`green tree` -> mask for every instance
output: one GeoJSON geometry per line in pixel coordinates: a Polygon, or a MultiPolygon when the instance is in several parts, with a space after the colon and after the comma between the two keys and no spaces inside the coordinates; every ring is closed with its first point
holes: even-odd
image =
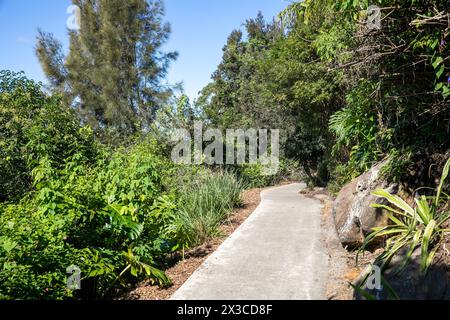
{"type": "Polygon", "coordinates": [[[256,101],[260,93],[259,88],[255,88],[259,62],[272,43],[281,35],[280,29],[273,23],[267,23],[264,19],[261,13],[254,19],[250,19],[245,22],[246,40],[243,39],[244,33],[239,30],[232,31],[223,50],[223,58],[217,69],[212,76],[212,82],[202,90],[198,103],[204,110],[206,114],[214,124],[226,128],[253,126],[255,125],[256,115],[262,110],[255,110],[256,101]]]}
{"type": "Polygon", "coordinates": [[[233,31],[225,47],[222,61],[213,76],[212,81],[202,92],[199,102],[212,122],[224,128],[243,127],[282,129],[282,148],[285,152],[285,156],[302,164],[311,181],[321,184],[326,183],[327,173],[325,169],[321,177],[317,172],[324,168],[331,148],[332,141],[328,128],[329,117],[343,105],[339,73],[328,71],[327,63],[321,61],[313,42],[323,34],[315,27],[330,24],[328,14],[313,26],[299,21],[284,31],[279,22],[266,23],[260,14],[256,19],[250,19],[245,23],[246,35],[245,40],[242,31],[233,31]]]}
{"type": "Polygon", "coordinates": [[[333,117],[332,128],[340,142],[347,141],[344,148],[349,155],[338,160],[357,175],[388,155],[392,157],[391,166],[387,171],[392,179],[410,183],[412,189],[423,184],[433,184],[438,177],[433,174],[431,168],[435,166],[443,167],[450,145],[449,124],[450,66],[449,61],[450,56],[448,16],[449,5],[447,0],[425,1],[401,0],[379,0],[372,3],[380,6],[382,15],[380,30],[367,27],[367,1],[353,1],[343,0],[337,1],[335,7],[338,13],[346,23],[341,23],[341,32],[352,33],[352,40],[345,51],[335,52],[330,56],[335,68],[343,70],[348,86],[346,108],[333,117]],[[405,172],[414,173],[411,180],[405,172]]]}
{"type": "Polygon", "coordinates": [[[66,103],[77,110],[84,121],[92,126],[97,133],[111,132],[123,135],[128,135],[147,129],[154,118],[157,110],[168,98],[171,93],[170,87],[162,83],[170,62],[178,56],[175,52],[164,53],[161,48],[168,38],[170,31],[169,24],[163,23],[164,7],[161,0],[132,0],[128,1],[112,0],[73,0],[73,4],[80,8],[80,31],[69,30],[70,42],[70,50],[67,56],[63,55],[61,43],[50,34],[40,31],[37,40],[36,53],[54,91],[62,94],[66,103]]]}

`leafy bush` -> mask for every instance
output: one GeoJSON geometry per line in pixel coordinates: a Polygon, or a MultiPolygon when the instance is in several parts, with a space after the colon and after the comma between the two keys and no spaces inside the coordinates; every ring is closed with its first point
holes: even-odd
{"type": "Polygon", "coordinates": [[[280,159],[279,167],[277,173],[272,175],[268,175],[264,174],[264,168],[261,163],[251,164],[247,164],[241,165],[236,167],[234,171],[236,175],[242,182],[245,188],[261,188],[277,184],[284,180],[298,180],[305,179],[303,171],[296,161],[291,160],[287,159],[280,159]]]}
{"type": "Polygon", "coordinates": [[[95,161],[80,152],[58,162],[44,156],[33,169],[31,173],[33,190],[19,202],[0,205],[0,297],[4,299],[45,299],[102,298],[112,293],[117,286],[147,278],[162,286],[170,284],[170,280],[160,269],[164,267],[167,254],[201,243],[210,237],[217,235],[219,225],[225,221],[233,206],[239,203],[242,184],[231,174],[214,173],[203,168],[176,167],[163,158],[152,154],[156,152],[152,141],[146,141],[131,147],[113,150],[97,145],[95,161]],[[77,293],[66,288],[66,267],[77,265],[82,271],[82,291],[77,293]],[[190,173],[177,178],[186,179],[180,187],[178,180],[173,178],[172,173],[183,170],[190,173]]]}
{"type": "Polygon", "coordinates": [[[338,159],[343,159],[344,165],[337,165],[334,173],[336,182],[342,180],[341,185],[358,176],[366,171],[383,156],[382,150],[385,143],[386,135],[378,129],[378,120],[376,111],[373,107],[373,100],[371,96],[374,90],[376,90],[375,84],[368,81],[361,81],[347,97],[347,107],[335,113],[330,120],[330,129],[334,134],[336,138],[336,143],[333,149],[333,156],[338,159]]]}
{"type": "Polygon", "coordinates": [[[0,299],[61,299],[73,296],[73,293],[66,289],[66,269],[75,260],[80,267],[84,267],[88,261],[82,250],[78,250],[66,241],[68,233],[66,220],[63,216],[45,214],[41,212],[36,212],[25,203],[18,205],[0,206],[0,299]]]}
{"type": "Polygon", "coordinates": [[[395,207],[377,204],[372,205],[375,208],[380,208],[388,211],[388,216],[392,224],[386,227],[374,228],[374,232],[366,238],[363,248],[369,243],[376,238],[388,236],[392,236],[387,240],[385,251],[377,258],[377,262],[383,267],[389,264],[391,257],[404,248],[408,249],[403,263],[398,270],[400,270],[407,264],[415,249],[421,247],[421,271],[426,272],[431,265],[435,254],[439,248],[445,234],[450,232],[449,230],[442,227],[450,218],[450,213],[448,210],[448,204],[450,197],[443,192],[443,188],[449,173],[450,167],[450,158],[446,164],[438,187],[435,195],[427,197],[423,196],[415,199],[416,205],[414,209],[398,196],[392,195],[384,190],[377,190],[374,195],[385,199],[395,207]]]}
{"type": "Polygon", "coordinates": [[[65,287],[66,267],[76,264],[82,271],[85,289],[94,292],[93,297],[103,296],[119,282],[148,277],[154,279],[162,286],[171,282],[157,267],[159,258],[176,249],[176,233],[171,230],[171,222],[175,219],[170,210],[160,209],[165,206],[174,209],[163,195],[159,166],[163,163],[159,158],[148,154],[145,145],[139,145],[128,150],[120,149],[113,153],[103,149],[95,164],[90,164],[83,155],[77,154],[58,165],[45,157],[33,171],[35,191],[18,204],[2,205],[0,219],[3,249],[0,253],[1,274],[9,279],[0,282],[0,295],[11,298],[69,298],[74,295],[65,287]]]}
{"type": "Polygon", "coordinates": [[[259,163],[255,164],[246,164],[238,167],[236,171],[237,171],[237,175],[241,178],[246,187],[251,187],[257,188],[264,187],[270,185],[272,180],[272,176],[268,176],[263,174],[263,169],[262,164],[259,163]]]}
{"type": "Polygon", "coordinates": [[[23,75],[6,71],[0,71],[0,201],[10,200],[21,197],[32,188],[32,182],[31,171],[42,159],[47,158],[57,165],[77,153],[81,154],[88,159],[94,159],[96,150],[95,144],[91,130],[81,126],[75,114],[69,109],[62,106],[59,97],[46,95],[39,84],[27,79],[23,75]]]}
{"type": "Polygon", "coordinates": [[[205,178],[200,179],[186,186],[182,192],[177,219],[187,243],[192,246],[200,244],[206,240],[219,234],[219,227],[229,216],[231,209],[240,203],[240,195],[243,188],[242,183],[231,174],[228,173],[210,174],[205,178]]]}

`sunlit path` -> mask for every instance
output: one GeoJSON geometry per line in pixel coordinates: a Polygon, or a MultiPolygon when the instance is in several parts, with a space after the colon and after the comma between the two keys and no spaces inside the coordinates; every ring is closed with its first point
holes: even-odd
{"type": "Polygon", "coordinates": [[[299,195],[299,190],[305,186],[301,184],[293,184],[286,186],[270,189],[262,193],[262,202],[253,214],[193,275],[171,299],[178,300],[200,300],[204,299],[219,300],[247,299],[252,300],[272,299],[276,300],[305,299],[325,299],[325,291],[327,256],[321,240],[321,204],[317,201],[299,195]]]}

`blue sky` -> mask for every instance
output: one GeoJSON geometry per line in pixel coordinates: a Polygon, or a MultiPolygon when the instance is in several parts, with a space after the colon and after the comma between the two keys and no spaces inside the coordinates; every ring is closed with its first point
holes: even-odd
{"type": "MultiPolygon", "coordinates": [[[[262,12],[267,19],[271,19],[290,3],[286,0],[165,0],[166,10],[166,20],[171,23],[172,33],[169,41],[166,45],[167,50],[177,50],[180,55],[177,61],[170,68],[168,79],[169,83],[183,82],[185,90],[189,97],[195,98],[198,92],[209,82],[211,74],[221,60],[222,50],[228,36],[233,29],[242,27],[242,23],[248,18],[255,17],[258,11],[262,12]]],[[[38,27],[52,33],[67,46],[67,39],[66,22],[69,16],[67,9],[71,2],[70,0],[0,0],[0,28],[1,32],[0,47],[0,69],[8,69],[16,71],[25,71],[27,76],[38,81],[46,81],[34,53],[34,44],[38,27]]]]}

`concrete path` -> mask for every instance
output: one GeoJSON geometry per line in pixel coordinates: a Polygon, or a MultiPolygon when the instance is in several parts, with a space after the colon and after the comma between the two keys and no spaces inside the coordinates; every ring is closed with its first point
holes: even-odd
{"type": "Polygon", "coordinates": [[[321,202],[303,197],[298,192],[306,186],[302,184],[292,184],[267,190],[262,193],[262,202],[252,215],[219,247],[173,296],[172,300],[314,300],[325,299],[325,287],[327,272],[327,255],[322,241],[321,226],[321,202]]]}

